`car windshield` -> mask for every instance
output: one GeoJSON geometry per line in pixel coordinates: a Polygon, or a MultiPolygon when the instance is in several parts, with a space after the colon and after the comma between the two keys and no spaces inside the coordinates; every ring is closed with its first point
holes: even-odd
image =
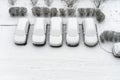
{"type": "Polygon", "coordinates": [[[57,24],[59,25],[54,24],[52,25],[50,26],[52,26],[51,29],[50,34],[53,36],[60,36],[62,33],[62,24],[57,24]]]}
{"type": "Polygon", "coordinates": [[[22,30],[16,30],[16,33],[15,34],[19,36],[21,36],[25,35],[25,32],[22,30]]]}
{"type": "Polygon", "coordinates": [[[86,30],[85,33],[87,36],[92,36],[96,35],[96,30],[94,29],[90,29],[89,27],[89,30],[86,30]]]}
{"type": "Polygon", "coordinates": [[[78,31],[74,29],[69,29],[68,31],[67,29],[67,34],[74,37],[75,36],[78,34],[78,31]]]}
{"type": "Polygon", "coordinates": [[[60,36],[62,33],[62,31],[60,30],[52,30],[50,34],[53,36],[60,36]]]}
{"type": "Polygon", "coordinates": [[[34,33],[33,31],[34,35],[38,35],[41,36],[45,34],[44,30],[40,29],[36,29],[35,31],[34,29],[34,33]]]}
{"type": "Polygon", "coordinates": [[[85,23],[85,27],[84,28],[86,29],[84,30],[86,35],[88,36],[92,36],[96,35],[96,26],[93,20],[90,19],[88,22],[88,19],[85,23]]]}

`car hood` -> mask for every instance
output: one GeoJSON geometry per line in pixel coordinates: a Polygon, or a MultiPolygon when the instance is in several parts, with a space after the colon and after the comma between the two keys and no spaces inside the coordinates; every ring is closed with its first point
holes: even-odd
{"type": "Polygon", "coordinates": [[[15,36],[14,41],[17,43],[24,43],[26,40],[26,36],[15,36]]]}
{"type": "Polygon", "coordinates": [[[79,43],[79,35],[73,36],[75,37],[67,35],[66,38],[66,42],[69,44],[75,44],[79,43]]]}
{"type": "Polygon", "coordinates": [[[91,46],[97,44],[98,40],[97,36],[85,36],[84,41],[85,39],[85,43],[91,45],[91,46]]]}
{"type": "Polygon", "coordinates": [[[62,36],[50,36],[49,43],[50,41],[50,45],[56,46],[60,46],[62,43],[62,36]]]}
{"type": "Polygon", "coordinates": [[[45,35],[40,36],[36,35],[33,35],[32,38],[33,43],[36,42],[40,43],[44,43],[45,41],[45,35]]]}

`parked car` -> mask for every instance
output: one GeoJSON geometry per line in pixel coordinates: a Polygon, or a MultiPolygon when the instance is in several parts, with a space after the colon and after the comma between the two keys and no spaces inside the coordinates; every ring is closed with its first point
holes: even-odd
{"type": "Polygon", "coordinates": [[[69,46],[74,47],[78,45],[79,45],[79,39],[80,41],[79,36],[79,27],[77,22],[77,18],[73,17],[69,18],[68,19],[66,30],[66,44],[69,46]]]}
{"type": "Polygon", "coordinates": [[[85,45],[90,46],[88,47],[93,47],[97,45],[98,41],[97,35],[97,31],[96,28],[97,30],[96,25],[94,19],[95,18],[85,18],[83,22],[83,31],[84,41],[85,45]]]}
{"type": "Polygon", "coordinates": [[[28,35],[30,26],[30,23],[28,19],[26,18],[20,18],[18,22],[18,25],[17,25],[14,38],[15,44],[21,45],[25,45],[27,42],[28,35]]]}
{"type": "Polygon", "coordinates": [[[116,43],[113,45],[112,52],[114,56],[120,58],[120,42],[118,43],[116,43]]]}
{"type": "Polygon", "coordinates": [[[33,28],[32,42],[32,43],[37,46],[40,46],[45,45],[46,41],[46,25],[44,21],[45,21],[45,19],[41,17],[42,18],[36,18],[36,21],[33,28]]]}
{"type": "Polygon", "coordinates": [[[62,46],[63,41],[62,36],[62,18],[60,17],[52,17],[51,20],[50,30],[49,41],[50,46],[54,47],[58,47],[62,46]]]}

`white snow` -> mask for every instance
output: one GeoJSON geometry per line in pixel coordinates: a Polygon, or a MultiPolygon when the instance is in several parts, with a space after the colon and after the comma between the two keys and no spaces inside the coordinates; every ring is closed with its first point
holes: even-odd
{"type": "Polygon", "coordinates": [[[39,44],[37,45],[41,44],[44,44],[46,39],[46,26],[45,19],[43,18],[36,18],[34,25],[32,38],[33,44],[39,44]]]}
{"type": "MultiPolygon", "coordinates": [[[[74,48],[71,48],[65,45],[60,48],[52,48],[47,45],[44,47],[35,47],[32,45],[31,36],[32,34],[29,35],[28,44],[25,46],[18,46],[14,45],[13,38],[15,36],[13,36],[15,29],[15,27],[14,26],[8,27],[3,26],[1,27],[0,28],[0,65],[0,79],[3,80],[22,80],[32,80],[32,79],[36,80],[40,79],[45,80],[57,80],[55,79],[62,80],[75,80],[73,79],[80,80],[92,80],[90,79],[104,80],[108,79],[115,80],[119,80],[120,78],[119,76],[120,72],[119,68],[120,66],[120,59],[117,59],[112,56],[112,54],[107,53],[97,46],[93,48],[89,48],[85,46],[84,45],[82,41],[79,43],[81,43],[78,47],[74,48]]],[[[32,31],[31,29],[30,34],[32,31]]]]}
{"type": "Polygon", "coordinates": [[[96,26],[97,28],[94,18],[85,18],[83,22],[83,26],[84,36],[84,40],[85,44],[87,44],[89,46],[93,46],[97,44],[98,42],[97,33],[96,26]]]}
{"type": "Polygon", "coordinates": [[[80,26],[78,24],[77,18],[73,17],[69,17],[71,18],[67,18],[67,22],[66,31],[66,40],[67,44],[71,45],[75,45],[79,44],[79,39],[80,41],[79,36],[80,31],[78,30],[80,30],[80,26]]]}
{"type": "Polygon", "coordinates": [[[120,43],[115,43],[112,49],[113,55],[116,57],[120,57],[120,43]]]}
{"type": "MultiPolygon", "coordinates": [[[[99,36],[103,31],[108,30],[106,31],[110,30],[118,32],[120,32],[120,0],[113,0],[115,1],[111,0],[109,0],[105,2],[101,7],[102,10],[106,17],[104,22],[99,24],[98,25],[98,30],[99,36]]],[[[107,51],[110,52],[112,52],[112,48],[114,44],[115,43],[108,43],[102,44],[101,42],[101,47],[107,51]]]]}
{"type": "Polygon", "coordinates": [[[49,44],[52,46],[61,46],[62,44],[62,29],[63,25],[62,27],[63,22],[62,24],[62,18],[60,17],[53,17],[51,18],[50,29],[50,33],[49,37],[50,35],[49,40],[49,44]]]}
{"type": "Polygon", "coordinates": [[[0,0],[0,9],[2,12],[1,14],[0,12],[0,17],[1,21],[0,19],[0,25],[16,25],[19,17],[11,17],[9,14],[9,8],[12,7],[26,7],[28,11],[28,13],[26,17],[29,19],[30,19],[31,23],[33,23],[34,19],[33,14],[32,16],[32,11],[31,10],[33,6],[32,5],[30,1],[31,0],[17,0],[15,5],[13,6],[9,5],[7,0],[0,0]]]}
{"type": "Polygon", "coordinates": [[[95,8],[95,7],[94,3],[90,0],[77,0],[79,1],[75,7],[78,8],[95,8]]]}
{"type": "Polygon", "coordinates": [[[29,30],[29,26],[30,24],[28,19],[26,18],[20,18],[18,22],[18,24],[15,31],[14,38],[14,42],[17,44],[25,44],[27,39],[27,35],[29,31],[27,30],[29,30]]]}
{"type": "Polygon", "coordinates": [[[97,32],[96,29],[97,26],[96,25],[95,19],[93,18],[85,18],[83,21],[83,26],[84,32],[86,36],[96,36],[97,35],[96,32],[97,32]]]}
{"type": "MultiPolygon", "coordinates": [[[[104,51],[105,50],[111,51],[111,49],[110,49],[112,45],[108,44],[100,46],[97,46],[93,48],[89,48],[84,45],[81,37],[80,43],[81,43],[78,47],[74,48],[71,48],[65,45],[63,47],[59,48],[52,48],[47,45],[44,47],[34,47],[32,44],[32,30],[31,28],[29,37],[28,41],[28,44],[25,46],[16,46],[13,41],[14,37],[15,28],[17,23],[17,18],[11,18],[8,13],[8,8],[11,6],[7,4],[7,0],[0,0],[0,10],[3,12],[0,12],[0,25],[15,25],[13,26],[0,26],[0,80],[120,80],[120,68],[119,70],[120,64],[120,59],[114,58],[111,54],[104,51]],[[103,51],[102,47],[103,48],[105,49],[103,51]]],[[[120,0],[109,0],[101,6],[102,11],[106,14],[106,19],[103,23],[99,24],[98,30],[100,36],[100,33],[106,29],[106,30],[110,29],[111,30],[119,31],[120,28],[118,28],[120,24],[119,25],[120,19],[119,21],[120,13],[120,0]]],[[[31,12],[32,4],[31,6],[30,0],[16,0],[21,2],[24,7],[23,3],[27,4],[29,12],[29,19],[34,22],[34,18],[31,12]]],[[[88,4],[90,0],[80,0],[81,7],[96,7],[92,4],[94,3],[88,4]]],[[[42,1],[43,0],[39,0],[39,2],[37,5],[41,6],[42,5],[46,6],[45,5],[42,1]]]]}
{"type": "Polygon", "coordinates": [[[65,6],[66,4],[62,2],[60,1],[62,0],[53,0],[53,2],[50,7],[61,8],[65,8],[65,6]]]}

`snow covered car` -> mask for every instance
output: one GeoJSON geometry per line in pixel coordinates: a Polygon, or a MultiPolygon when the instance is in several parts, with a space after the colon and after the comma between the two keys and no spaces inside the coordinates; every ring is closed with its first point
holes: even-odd
{"type": "Polygon", "coordinates": [[[30,26],[30,23],[28,19],[26,18],[20,18],[18,22],[18,25],[17,25],[14,37],[14,40],[15,44],[21,45],[25,45],[27,42],[28,34],[30,26]]]}
{"type": "Polygon", "coordinates": [[[62,46],[63,41],[62,36],[62,18],[60,17],[52,17],[51,20],[50,29],[49,42],[50,46],[54,47],[58,47],[62,46]]]}
{"type": "Polygon", "coordinates": [[[72,18],[68,18],[67,26],[66,31],[66,44],[69,46],[74,47],[79,45],[79,39],[80,41],[79,36],[79,27],[77,22],[77,18],[75,17],[70,17],[72,18]]]}
{"type": "Polygon", "coordinates": [[[120,43],[116,43],[113,45],[112,52],[115,57],[119,57],[120,59],[120,43]]]}
{"type": "Polygon", "coordinates": [[[83,31],[84,41],[85,45],[90,46],[88,47],[93,47],[97,45],[98,41],[97,34],[96,25],[94,19],[95,18],[85,18],[83,22],[83,31]]]}
{"type": "Polygon", "coordinates": [[[37,46],[41,46],[45,44],[46,42],[46,26],[44,21],[45,19],[41,17],[42,18],[36,18],[36,21],[34,25],[32,39],[32,43],[37,46]]]}

